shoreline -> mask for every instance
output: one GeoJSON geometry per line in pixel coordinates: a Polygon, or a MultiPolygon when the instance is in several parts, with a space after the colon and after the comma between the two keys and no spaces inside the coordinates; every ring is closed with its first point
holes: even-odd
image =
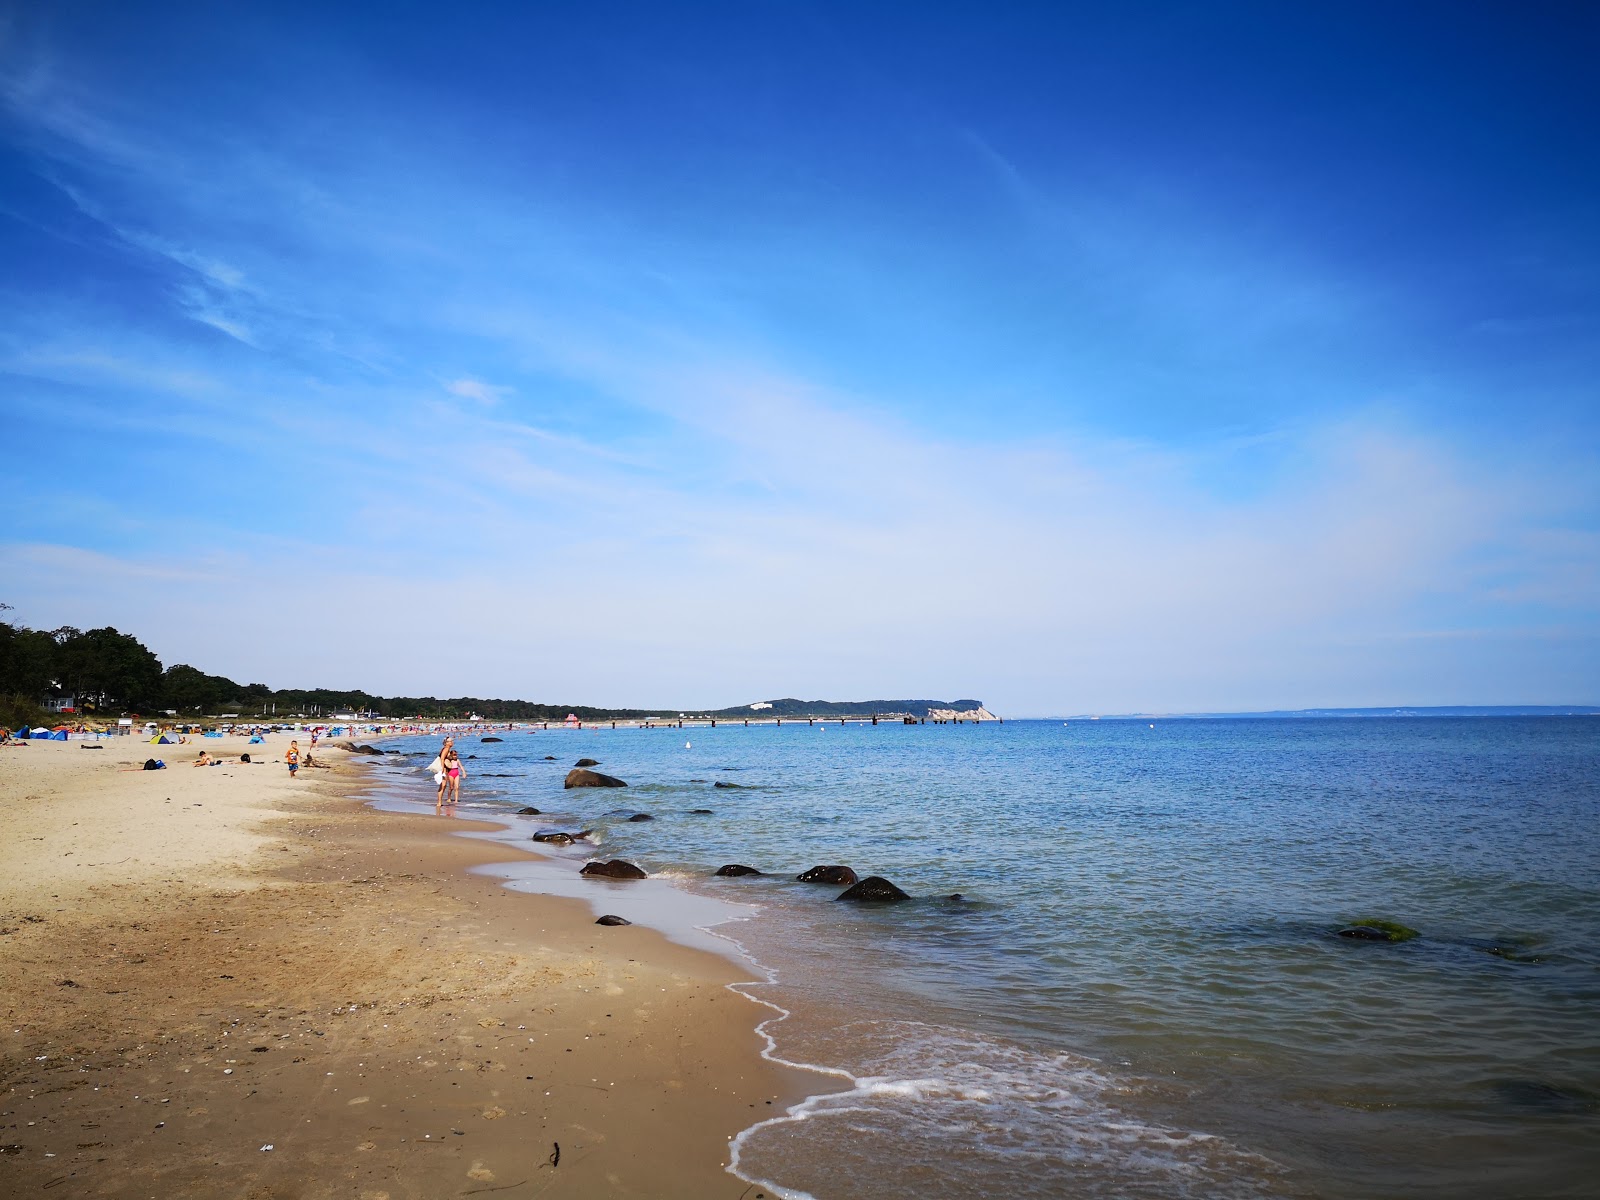
{"type": "Polygon", "coordinates": [[[515,891],[472,869],[528,852],[501,843],[440,836],[436,819],[375,811],[360,794],[379,779],[332,744],[318,748],[334,766],[291,783],[278,760],[288,739],[268,741],[268,763],[190,769],[200,748],[235,756],[247,743],[235,737],[192,746],[165,772],[117,772],[148,755],[142,740],[87,754],[74,742],[4,752],[0,804],[13,835],[0,855],[0,995],[7,1024],[0,1038],[0,1176],[18,1191],[71,1182],[71,1195],[205,1195],[244,1188],[253,1195],[437,1196],[489,1189],[558,1195],[740,1196],[751,1185],[726,1171],[733,1136],[815,1093],[815,1078],[762,1057],[761,1013],[728,988],[748,976],[726,958],[679,945],[644,927],[595,927],[588,903],[515,891]]]}

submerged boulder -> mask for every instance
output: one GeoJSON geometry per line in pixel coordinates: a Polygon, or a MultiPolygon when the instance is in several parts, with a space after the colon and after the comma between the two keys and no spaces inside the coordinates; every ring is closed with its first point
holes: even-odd
{"type": "Polygon", "coordinates": [[[503,742],[504,739],[494,736],[486,736],[481,738],[481,741],[485,743],[496,743],[503,742]]]}
{"type": "Polygon", "coordinates": [[[850,867],[841,865],[817,865],[796,877],[797,881],[835,885],[852,885],[858,881],[858,876],[850,867]]]}
{"type": "Polygon", "coordinates": [[[568,772],[564,782],[564,788],[568,789],[584,787],[627,787],[627,782],[611,776],[581,768],[576,768],[568,772]]]}
{"type": "Polygon", "coordinates": [[[578,759],[574,766],[580,768],[591,767],[600,765],[599,761],[586,757],[578,759]]]}
{"type": "Polygon", "coordinates": [[[911,897],[887,879],[879,876],[869,876],[854,884],[835,899],[842,901],[894,903],[909,900],[911,897]]]}
{"type": "Polygon", "coordinates": [[[540,815],[542,810],[531,806],[526,806],[517,810],[518,815],[540,815]]]}
{"type": "Polygon", "coordinates": [[[622,860],[613,860],[608,862],[593,861],[586,864],[581,870],[582,875],[616,879],[638,879],[647,878],[647,873],[635,865],[622,860]]]}
{"type": "Polygon", "coordinates": [[[595,921],[595,925],[608,926],[627,926],[632,924],[632,922],[622,917],[612,914],[608,914],[600,917],[595,921]]]}
{"type": "Polygon", "coordinates": [[[551,755],[546,755],[542,757],[544,761],[556,761],[555,756],[551,755]]]}
{"type": "Polygon", "coordinates": [[[1403,942],[1419,937],[1419,932],[1397,922],[1380,919],[1363,919],[1350,926],[1336,931],[1339,937],[1355,940],[1390,942],[1403,942]]]}
{"type": "Polygon", "coordinates": [[[713,810],[701,808],[690,810],[691,815],[713,815],[713,810]]]}
{"type": "Polygon", "coordinates": [[[735,877],[760,876],[764,874],[761,870],[742,864],[730,864],[720,867],[714,874],[718,877],[735,877]]]}
{"type": "Polygon", "coordinates": [[[635,813],[627,818],[628,821],[635,823],[652,821],[655,819],[651,814],[645,813],[635,813]]]}

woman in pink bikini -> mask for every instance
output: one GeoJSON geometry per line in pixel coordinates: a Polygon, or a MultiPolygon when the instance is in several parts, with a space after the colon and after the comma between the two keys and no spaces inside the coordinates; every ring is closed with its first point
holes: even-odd
{"type": "Polygon", "coordinates": [[[451,745],[441,757],[441,764],[444,770],[445,780],[444,786],[446,794],[445,803],[458,803],[460,783],[464,773],[464,767],[456,750],[451,745]]]}

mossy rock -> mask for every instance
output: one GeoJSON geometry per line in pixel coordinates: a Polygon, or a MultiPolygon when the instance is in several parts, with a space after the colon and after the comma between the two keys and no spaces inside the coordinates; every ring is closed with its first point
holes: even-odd
{"type": "Polygon", "coordinates": [[[1393,942],[1403,942],[1411,940],[1419,936],[1418,931],[1397,922],[1373,918],[1358,919],[1352,926],[1338,930],[1338,936],[1358,940],[1393,942]]]}

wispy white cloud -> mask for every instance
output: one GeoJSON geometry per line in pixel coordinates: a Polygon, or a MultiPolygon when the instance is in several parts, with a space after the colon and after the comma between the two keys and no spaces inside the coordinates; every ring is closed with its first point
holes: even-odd
{"type": "Polygon", "coordinates": [[[505,385],[495,385],[470,377],[464,377],[448,382],[445,389],[453,395],[478,402],[485,405],[495,405],[506,397],[514,394],[516,389],[505,385]]]}

